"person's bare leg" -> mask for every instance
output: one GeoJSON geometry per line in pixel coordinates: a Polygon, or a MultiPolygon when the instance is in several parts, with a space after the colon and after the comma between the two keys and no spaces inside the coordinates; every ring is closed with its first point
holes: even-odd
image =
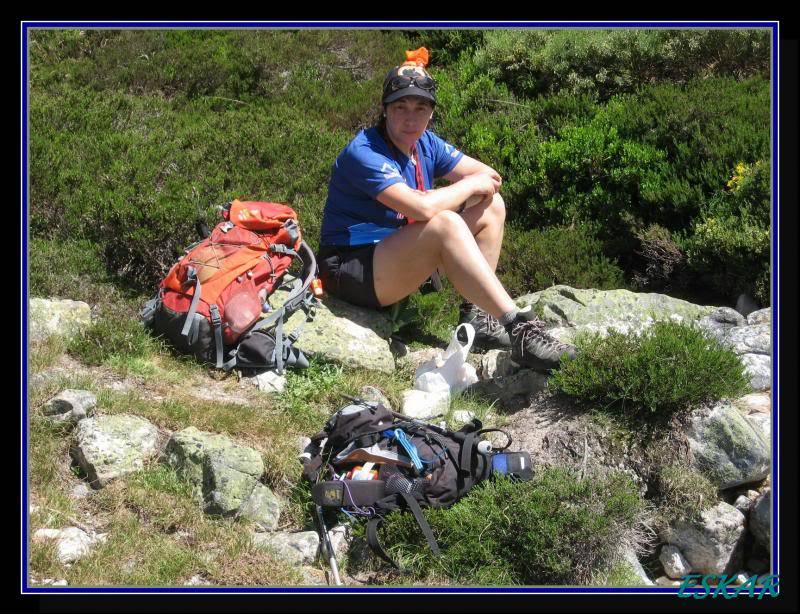
{"type": "Polygon", "coordinates": [[[376,245],[373,261],[373,271],[376,296],[382,305],[392,304],[414,292],[437,267],[441,268],[458,292],[466,299],[493,316],[498,318],[517,308],[497,278],[487,259],[481,251],[465,219],[453,211],[442,211],[427,222],[419,222],[403,227],[376,245]]]}
{"type": "Polygon", "coordinates": [[[461,215],[473,235],[478,246],[492,270],[496,270],[503,239],[506,210],[504,202],[500,194],[486,197],[479,203],[465,210],[461,215]]]}

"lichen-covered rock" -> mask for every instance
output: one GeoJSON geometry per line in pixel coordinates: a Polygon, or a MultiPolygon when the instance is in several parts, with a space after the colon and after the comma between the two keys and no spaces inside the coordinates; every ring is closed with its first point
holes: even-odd
{"type": "Polygon", "coordinates": [[[515,302],[520,309],[529,306],[545,321],[554,326],[549,332],[563,342],[572,342],[577,333],[583,331],[605,334],[610,327],[622,333],[642,331],[655,321],[667,319],[689,322],[698,320],[714,311],[714,307],[697,305],[661,294],[651,293],[636,293],[625,290],[609,290],[577,289],[562,285],[556,285],[545,290],[519,297],[515,302]]]}
{"type": "Polygon", "coordinates": [[[736,326],[742,326],[746,325],[747,321],[745,317],[735,310],[728,307],[718,307],[711,312],[708,316],[701,318],[700,322],[708,327],[717,328],[723,327],[724,328],[736,326]]]}
{"type": "Polygon", "coordinates": [[[771,552],[771,522],[772,516],[771,495],[771,491],[769,490],[764,493],[755,501],[750,509],[749,518],[749,528],[758,543],[771,552]]]}
{"type": "Polygon", "coordinates": [[[771,326],[768,324],[757,324],[757,325],[715,329],[714,335],[725,345],[731,348],[737,355],[752,354],[756,354],[771,355],[771,326]]]}
{"type": "Polygon", "coordinates": [[[276,529],[278,525],[280,514],[280,503],[278,499],[268,487],[261,483],[257,483],[248,498],[240,507],[238,513],[239,516],[253,521],[259,529],[267,531],[272,531],[276,529]]]}
{"type": "Polygon", "coordinates": [[[694,464],[698,470],[720,489],[725,489],[763,479],[770,473],[770,447],[766,440],[740,412],[726,402],[722,402],[709,409],[698,409],[693,412],[687,433],[694,464]]]}
{"type": "Polygon", "coordinates": [[[97,404],[96,396],[91,392],[84,390],[78,390],[68,389],[62,391],[48,402],[43,408],[43,414],[56,421],[69,421],[76,423],[92,414],[97,404]]]}
{"type": "Polygon", "coordinates": [[[747,316],[747,325],[767,324],[771,324],[771,308],[765,308],[760,310],[752,312],[747,316]]]}
{"type": "MultiPolygon", "coordinates": [[[[388,373],[394,372],[395,362],[389,343],[392,327],[388,317],[381,311],[360,308],[327,295],[317,308],[314,320],[306,324],[295,346],[308,355],[315,355],[355,368],[367,369],[388,373]]],[[[285,330],[291,331],[302,323],[306,315],[300,310],[290,318],[285,326],[285,330]]],[[[278,291],[271,298],[271,305],[276,306],[282,305],[288,295],[283,291],[278,291]]]]}
{"type": "Polygon", "coordinates": [[[77,424],[76,435],[77,444],[72,452],[94,488],[101,488],[111,480],[125,474],[140,470],[146,461],[157,453],[158,432],[156,427],[144,418],[125,414],[86,418],[77,424]]]}
{"type": "Polygon", "coordinates": [[[751,388],[760,391],[770,390],[772,387],[772,379],[771,356],[762,354],[744,354],[739,357],[745,368],[746,373],[749,378],[751,388]]]}
{"type": "Polygon", "coordinates": [[[296,533],[257,533],[252,536],[253,543],[258,547],[265,547],[275,551],[287,561],[296,565],[312,564],[316,558],[320,542],[318,534],[314,531],[305,531],[296,533]]]}
{"type": "Polygon", "coordinates": [[[761,433],[765,441],[769,443],[771,440],[771,414],[757,413],[752,413],[745,418],[757,431],[761,433]]]}
{"type": "Polygon", "coordinates": [[[69,300],[53,300],[38,298],[30,298],[29,304],[30,340],[35,342],[43,340],[53,335],[68,337],[75,336],[92,325],[90,306],[84,302],[69,300]]]}
{"type": "Polygon", "coordinates": [[[391,403],[381,390],[373,386],[364,386],[360,391],[360,398],[366,401],[376,402],[381,404],[388,409],[391,409],[391,403]]]}
{"type": "Polygon", "coordinates": [[[673,545],[669,544],[665,544],[662,548],[659,557],[661,563],[667,576],[672,579],[678,579],[692,572],[692,568],[679,549],[673,545]]]}
{"type": "Polygon", "coordinates": [[[739,510],[723,501],[714,507],[703,512],[699,522],[680,520],[672,523],[664,531],[661,537],[666,542],[678,548],[691,566],[694,573],[707,574],[729,573],[736,570],[739,566],[745,531],[745,517],[739,510]]]}
{"type": "Polygon", "coordinates": [[[204,505],[205,510],[210,513],[228,515],[235,513],[250,496],[264,471],[263,461],[259,453],[251,448],[239,445],[226,436],[202,431],[191,426],[172,435],[165,449],[164,460],[176,469],[179,474],[191,484],[195,499],[204,505]]]}

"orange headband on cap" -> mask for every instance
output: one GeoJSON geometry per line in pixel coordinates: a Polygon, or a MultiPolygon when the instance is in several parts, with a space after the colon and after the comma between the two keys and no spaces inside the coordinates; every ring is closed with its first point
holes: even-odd
{"type": "Polygon", "coordinates": [[[405,50],[406,60],[402,65],[417,65],[425,68],[429,63],[429,52],[425,47],[421,47],[416,50],[405,50]]]}

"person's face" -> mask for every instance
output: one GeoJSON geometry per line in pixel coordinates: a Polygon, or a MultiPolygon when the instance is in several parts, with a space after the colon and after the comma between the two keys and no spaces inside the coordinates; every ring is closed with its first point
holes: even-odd
{"type": "Polygon", "coordinates": [[[386,125],[389,135],[396,144],[403,147],[407,151],[422,135],[426,129],[433,113],[433,106],[429,100],[418,96],[406,96],[387,104],[386,109],[386,125]]]}

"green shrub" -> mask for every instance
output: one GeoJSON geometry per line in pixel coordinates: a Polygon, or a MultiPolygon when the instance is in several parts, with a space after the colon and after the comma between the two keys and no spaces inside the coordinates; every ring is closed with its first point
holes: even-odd
{"type": "Polygon", "coordinates": [[[609,564],[623,543],[636,543],[636,526],[643,509],[643,503],[628,476],[613,475],[605,479],[580,480],[575,474],[564,469],[548,468],[538,473],[531,482],[514,482],[500,477],[478,485],[460,502],[448,509],[426,510],[425,515],[442,550],[442,557],[438,560],[431,554],[411,514],[390,514],[382,541],[414,577],[422,579],[431,575],[445,576],[455,583],[480,585],[581,584],[588,582],[595,570],[609,564]]]}
{"type": "Polygon", "coordinates": [[[139,323],[135,306],[118,303],[103,304],[97,318],[92,325],[69,343],[68,351],[87,365],[101,365],[118,358],[123,358],[125,362],[155,354],[161,350],[163,344],[156,339],[139,323]]]}
{"type": "Polygon", "coordinates": [[[511,225],[507,229],[498,267],[498,275],[506,289],[515,297],[559,284],[580,288],[612,289],[625,287],[623,272],[614,262],[603,255],[603,246],[587,226],[545,228],[541,230],[521,230],[518,225],[511,225]]]}
{"type": "Polygon", "coordinates": [[[738,164],[733,178],[728,182],[728,189],[717,193],[711,200],[702,216],[694,223],[691,233],[687,233],[682,242],[687,256],[687,265],[696,279],[705,281],[714,289],[733,302],[741,291],[752,295],[763,305],[770,305],[770,209],[771,197],[769,165],[757,160],[753,165],[738,164]]]}
{"type": "Polygon", "coordinates": [[[632,415],[639,414],[664,416],[699,403],[741,395],[750,388],[740,359],[729,349],[721,346],[717,340],[698,328],[670,321],[659,321],[639,334],[624,334],[611,330],[605,338],[596,333],[587,334],[575,340],[581,351],[577,358],[562,364],[552,375],[550,381],[554,388],[587,403],[601,404],[609,411],[632,415]]]}
{"type": "Polygon", "coordinates": [[[754,74],[769,77],[771,47],[769,29],[697,30],[631,29],[602,30],[575,29],[553,30],[495,30],[486,33],[484,46],[476,51],[475,58],[478,68],[496,80],[507,84],[519,96],[532,97],[565,89],[575,93],[588,93],[602,100],[618,93],[633,91],[641,84],[663,81],[682,82],[696,76],[724,74],[740,77],[754,74]]]}
{"type": "Polygon", "coordinates": [[[697,520],[703,511],[709,509],[718,503],[717,488],[702,474],[690,467],[682,464],[671,464],[660,469],[656,477],[656,489],[659,514],[656,521],[666,527],[670,522],[681,519],[690,520],[697,520]]]}

